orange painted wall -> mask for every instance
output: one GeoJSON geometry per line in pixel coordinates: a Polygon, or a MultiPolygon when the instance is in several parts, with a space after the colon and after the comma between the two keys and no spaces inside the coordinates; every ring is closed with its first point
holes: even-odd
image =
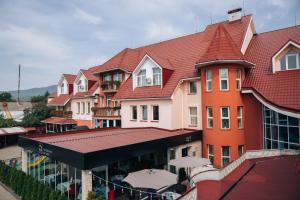
{"type": "Polygon", "coordinates": [[[262,114],[262,104],[251,94],[243,94],[243,99],[245,107],[245,119],[247,123],[245,125],[245,145],[247,150],[255,150],[262,149],[263,147],[263,128],[262,121],[263,123],[262,114]]]}
{"type": "Polygon", "coordinates": [[[77,126],[88,126],[90,129],[93,128],[93,124],[92,120],[78,120],[77,118],[76,123],[77,121],[77,126]]]}
{"type": "MultiPolygon", "coordinates": [[[[203,157],[208,157],[208,152],[207,145],[210,144],[214,146],[214,162],[215,166],[220,167],[221,165],[221,146],[231,146],[231,160],[234,160],[238,158],[238,145],[244,145],[245,138],[244,137],[244,129],[238,129],[237,116],[237,106],[243,106],[243,119],[244,117],[244,109],[245,111],[243,100],[241,96],[241,92],[238,90],[236,90],[236,69],[239,68],[241,69],[242,79],[243,80],[245,75],[243,66],[233,65],[220,65],[216,66],[212,66],[206,67],[201,69],[202,93],[202,105],[203,139],[203,157]],[[220,107],[224,106],[230,107],[230,128],[225,130],[226,129],[221,129],[220,107]],[[219,68],[228,68],[229,86],[229,91],[220,91],[219,68]],[[212,69],[212,92],[206,92],[206,69],[212,69]],[[213,109],[213,128],[207,128],[207,112],[206,110],[207,106],[211,106],[213,109]]],[[[245,124],[243,120],[243,125],[245,124]]]]}

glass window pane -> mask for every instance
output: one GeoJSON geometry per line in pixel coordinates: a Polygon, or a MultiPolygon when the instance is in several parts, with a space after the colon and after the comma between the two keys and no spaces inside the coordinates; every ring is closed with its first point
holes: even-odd
{"type": "Polygon", "coordinates": [[[288,117],[288,122],[290,126],[299,126],[299,119],[292,117],[288,117]]]}
{"type": "Polygon", "coordinates": [[[228,69],[220,69],[220,78],[227,78],[228,76],[228,69]]]}
{"type": "Polygon", "coordinates": [[[288,143],[286,143],[280,142],[279,145],[279,149],[288,149],[288,143]]]}
{"type": "Polygon", "coordinates": [[[227,119],[222,119],[222,128],[229,128],[229,120],[227,119]]]}
{"type": "Polygon", "coordinates": [[[267,149],[271,149],[271,141],[267,139],[265,141],[265,148],[267,149]]]}
{"type": "Polygon", "coordinates": [[[228,108],[222,108],[222,117],[228,117],[228,108]]]}
{"type": "Polygon", "coordinates": [[[207,70],[206,73],[206,80],[211,80],[212,78],[212,71],[211,70],[207,70]]]}
{"type": "Polygon", "coordinates": [[[288,142],[288,136],[287,127],[283,126],[279,126],[279,140],[281,141],[288,142]]]}
{"type": "Polygon", "coordinates": [[[272,141],[272,149],[278,149],[278,141],[272,141]]]}
{"type": "Polygon", "coordinates": [[[297,58],[297,54],[292,54],[294,55],[287,55],[288,67],[287,65],[288,69],[293,69],[297,68],[297,64],[296,60],[297,58]]]}
{"type": "Polygon", "coordinates": [[[279,125],[287,125],[287,116],[285,115],[281,115],[283,114],[278,113],[278,117],[279,125]]]}
{"type": "Polygon", "coordinates": [[[289,142],[296,143],[300,144],[299,143],[299,127],[289,127],[289,142]]]}
{"type": "Polygon", "coordinates": [[[281,70],[286,70],[286,60],[284,55],[283,59],[282,57],[280,61],[280,66],[281,70]]]}
{"type": "Polygon", "coordinates": [[[228,146],[223,146],[222,149],[222,155],[225,156],[230,156],[230,147],[228,146]]]}
{"type": "Polygon", "coordinates": [[[193,94],[196,93],[197,93],[197,86],[195,81],[191,82],[189,82],[189,92],[193,94]]]}
{"type": "Polygon", "coordinates": [[[228,89],[228,85],[227,87],[228,83],[227,85],[227,80],[221,80],[221,89],[224,90],[228,89]]]}
{"type": "Polygon", "coordinates": [[[299,145],[290,144],[289,148],[291,149],[298,150],[299,150],[299,145]]]}
{"type": "Polygon", "coordinates": [[[265,137],[269,139],[271,138],[271,130],[270,125],[266,125],[265,129],[266,133],[265,132],[265,137]]]}
{"type": "Polygon", "coordinates": [[[272,139],[274,140],[278,140],[278,126],[274,125],[271,126],[272,134],[272,139]]]}

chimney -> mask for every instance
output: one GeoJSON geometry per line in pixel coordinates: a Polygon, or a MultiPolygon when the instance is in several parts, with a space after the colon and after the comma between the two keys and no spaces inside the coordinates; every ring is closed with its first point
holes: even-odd
{"type": "Polygon", "coordinates": [[[241,19],[242,15],[241,10],[242,12],[242,8],[236,8],[238,9],[229,10],[228,13],[228,18],[229,22],[235,21],[241,19]]]}

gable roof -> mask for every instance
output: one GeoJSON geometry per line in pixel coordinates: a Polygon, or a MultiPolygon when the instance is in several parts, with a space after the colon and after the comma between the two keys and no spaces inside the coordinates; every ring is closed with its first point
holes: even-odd
{"type": "MultiPolygon", "coordinates": [[[[150,52],[150,56],[155,54],[160,56],[153,56],[156,62],[163,62],[163,66],[171,66],[171,69],[174,70],[168,81],[164,85],[164,87],[157,86],[145,87],[138,87],[133,90],[132,81],[132,77],[128,78],[126,82],[121,85],[115,97],[115,98],[122,99],[149,98],[170,98],[180,80],[182,79],[194,77],[199,75],[195,69],[195,64],[207,50],[209,45],[213,39],[213,35],[221,23],[227,31],[236,47],[236,48],[240,48],[243,42],[243,38],[250,22],[251,16],[249,15],[242,17],[242,19],[235,22],[229,22],[227,21],[207,26],[205,31],[169,40],[154,44],[149,45],[134,49],[135,52],[139,52],[139,55],[144,55],[150,52]]],[[[126,64],[135,65],[129,69],[134,69],[140,60],[134,62],[132,58],[129,63],[126,64]]],[[[110,67],[106,66],[106,70],[110,67]]],[[[103,67],[99,67],[100,70],[103,67]]]]}
{"type": "Polygon", "coordinates": [[[256,64],[255,68],[251,69],[244,81],[242,85],[243,90],[251,89],[268,102],[280,108],[298,112],[300,112],[300,70],[290,70],[273,73],[272,70],[272,57],[291,39],[300,45],[300,25],[278,30],[262,33],[254,36],[245,54],[246,59],[256,64]]]}
{"type": "Polygon", "coordinates": [[[63,74],[63,76],[66,80],[68,83],[69,84],[73,84],[76,78],[76,75],[70,74],[63,74]]]}
{"type": "Polygon", "coordinates": [[[92,68],[92,70],[90,70],[80,69],[80,70],[84,76],[85,76],[87,80],[93,81],[97,81],[97,77],[93,75],[92,71],[96,69],[92,68]]]}
{"type": "Polygon", "coordinates": [[[71,99],[72,95],[66,94],[60,94],[60,95],[52,99],[47,105],[50,106],[65,106],[68,102],[71,99]]]}

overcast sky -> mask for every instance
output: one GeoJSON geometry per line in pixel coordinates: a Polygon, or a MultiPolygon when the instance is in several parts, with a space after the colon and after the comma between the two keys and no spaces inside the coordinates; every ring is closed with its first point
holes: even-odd
{"type": "MultiPolygon", "coordinates": [[[[22,67],[21,89],[46,86],[57,83],[61,73],[71,73],[76,74],[80,68],[86,68],[100,64],[126,47],[132,48],[166,39],[201,31],[212,21],[219,22],[227,19],[227,10],[243,6],[243,0],[144,0],[121,0],[117,1],[109,0],[38,0],[0,0],[0,90],[13,90],[17,88],[17,72],[19,63],[22,67]]],[[[245,0],[244,7],[245,14],[253,14],[257,32],[263,32],[295,25],[295,15],[297,10],[298,17],[297,24],[300,24],[300,0],[245,0]]]]}

